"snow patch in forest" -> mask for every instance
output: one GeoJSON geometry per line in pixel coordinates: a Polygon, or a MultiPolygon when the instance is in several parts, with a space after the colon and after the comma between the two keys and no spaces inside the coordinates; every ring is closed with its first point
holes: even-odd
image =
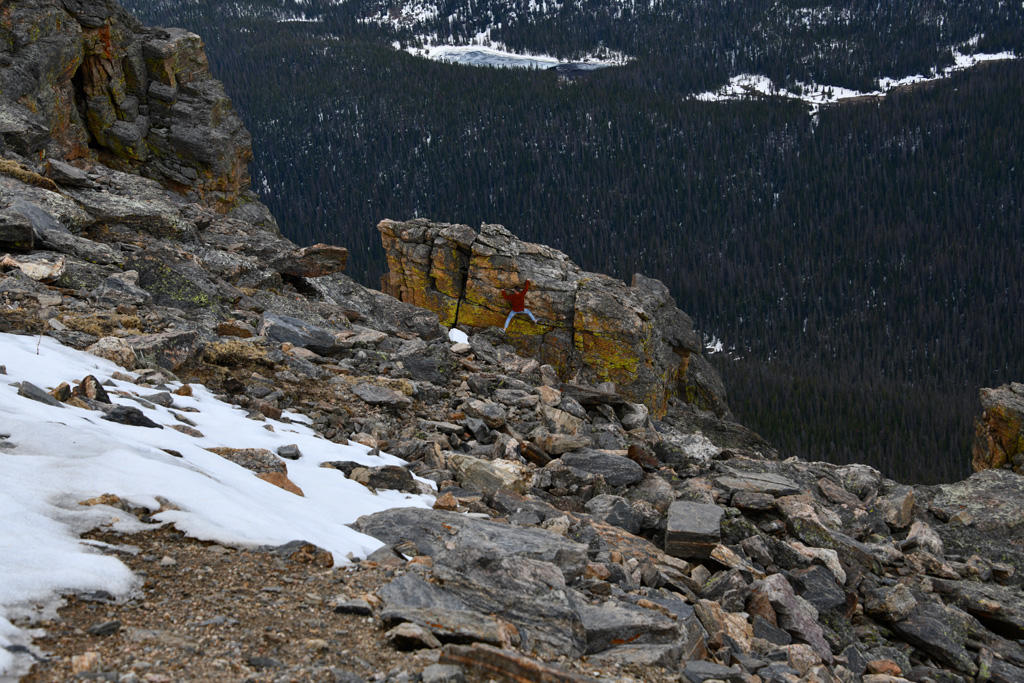
{"type": "Polygon", "coordinates": [[[809,104],[811,115],[816,114],[820,106],[854,98],[883,97],[894,89],[920,83],[948,78],[955,72],[962,71],[984,62],[1017,59],[1017,55],[1011,51],[989,54],[984,53],[964,54],[959,49],[976,46],[981,36],[977,36],[970,41],[953,50],[954,64],[941,70],[933,68],[929,75],[918,74],[897,79],[885,77],[878,80],[878,90],[865,92],[834,86],[798,82],[794,90],[778,87],[767,76],[752,74],[742,74],[731,78],[729,84],[716,91],[702,93],[692,97],[700,101],[716,102],[729,101],[753,97],[776,97],[799,100],[809,104]]]}
{"type": "Polygon", "coordinates": [[[413,55],[433,60],[487,67],[510,68],[547,69],[561,65],[570,65],[581,70],[593,70],[622,65],[628,62],[629,58],[623,54],[604,51],[601,56],[589,55],[578,61],[565,61],[549,55],[511,52],[498,45],[482,43],[467,45],[428,45],[421,48],[410,47],[405,50],[413,55]]]}

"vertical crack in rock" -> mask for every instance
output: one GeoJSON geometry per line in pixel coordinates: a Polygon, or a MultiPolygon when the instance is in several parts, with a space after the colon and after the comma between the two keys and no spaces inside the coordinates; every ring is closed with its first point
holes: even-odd
{"type": "Polygon", "coordinates": [[[469,264],[471,253],[469,250],[458,248],[460,282],[456,304],[456,308],[452,325],[453,327],[458,325],[459,321],[459,314],[462,302],[465,298],[469,277],[469,264]]]}

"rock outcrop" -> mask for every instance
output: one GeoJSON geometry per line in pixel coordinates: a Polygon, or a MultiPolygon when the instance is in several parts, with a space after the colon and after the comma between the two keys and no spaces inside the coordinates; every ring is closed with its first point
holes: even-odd
{"type": "Polygon", "coordinates": [[[132,170],[223,210],[233,206],[249,185],[247,164],[252,158],[250,137],[220,84],[210,76],[200,37],[181,29],[145,29],[120,6],[107,0],[10,0],[0,10],[0,139],[3,147],[25,158],[54,161],[45,173],[65,185],[89,181],[61,162],[97,161],[121,170],[132,170]]]}
{"type": "Polygon", "coordinates": [[[987,388],[980,390],[980,397],[984,412],[975,422],[975,435],[972,450],[972,465],[975,472],[987,469],[1009,468],[1018,474],[1024,474],[1024,400],[1024,384],[1013,383],[993,389],[987,388]]]}
{"type": "Polygon", "coordinates": [[[509,309],[500,292],[521,286],[528,278],[531,283],[526,305],[537,317],[537,324],[521,316],[509,327],[508,338],[519,353],[552,365],[563,379],[573,378],[592,384],[612,382],[623,397],[647,405],[656,417],[664,416],[670,398],[676,396],[723,417],[729,414],[721,379],[700,354],[701,344],[691,319],[676,306],[666,287],[660,282],[637,274],[630,286],[604,275],[582,271],[565,254],[544,245],[522,242],[501,225],[483,225],[479,233],[464,225],[441,224],[419,219],[403,223],[385,219],[379,225],[390,271],[382,278],[382,290],[402,300],[435,312],[445,326],[472,329],[502,326],[509,309]]]}

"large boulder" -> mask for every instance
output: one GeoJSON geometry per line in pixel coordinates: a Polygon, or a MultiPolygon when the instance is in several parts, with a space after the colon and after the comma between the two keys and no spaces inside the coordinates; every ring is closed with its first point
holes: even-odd
{"type": "Polygon", "coordinates": [[[1024,432],[1021,427],[1024,423],[1024,384],[1012,383],[995,389],[985,388],[980,390],[980,399],[985,412],[975,423],[975,435],[972,451],[972,464],[974,471],[1007,467],[1019,474],[1024,474],[1024,432]]]}
{"type": "Polygon", "coordinates": [[[635,274],[631,286],[607,276],[583,271],[563,253],[543,245],[524,242],[500,225],[483,225],[479,233],[464,225],[441,224],[419,218],[405,223],[385,220],[378,225],[390,269],[382,279],[382,289],[398,299],[435,312],[446,327],[481,328],[502,326],[509,309],[500,292],[521,286],[527,278],[532,282],[525,304],[537,317],[537,324],[518,317],[506,335],[518,352],[553,366],[563,378],[573,377],[594,384],[613,381],[624,398],[646,404],[656,418],[664,415],[670,398],[677,396],[723,415],[728,414],[724,391],[714,369],[698,361],[690,372],[692,360],[699,358],[701,345],[690,318],[676,307],[666,287],[661,282],[635,274]]]}
{"type": "Polygon", "coordinates": [[[1015,569],[1014,583],[1019,583],[1024,575],[1024,548],[1020,545],[1024,534],[1024,478],[1005,469],[978,471],[964,481],[927,488],[922,487],[917,490],[926,498],[921,502],[944,524],[935,525],[935,530],[941,539],[947,552],[960,553],[967,555],[979,554],[995,562],[1011,564],[1015,569]]]}

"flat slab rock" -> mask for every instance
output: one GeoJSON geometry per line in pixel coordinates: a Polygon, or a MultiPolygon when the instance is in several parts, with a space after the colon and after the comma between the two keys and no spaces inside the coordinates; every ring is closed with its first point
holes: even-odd
{"type": "Polygon", "coordinates": [[[354,529],[394,546],[404,542],[412,542],[420,553],[434,558],[435,562],[450,554],[458,554],[465,549],[486,549],[494,558],[520,556],[554,563],[569,580],[583,574],[587,563],[587,546],[571,541],[560,535],[543,529],[514,527],[447,511],[406,508],[397,508],[361,517],[351,525],[354,529]]]}
{"type": "Polygon", "coordinates": [[[765,472],[763,473],[729,469],[727,474],[716,478],[715,483],[720,487],[731,493],[741,491],[768,494],[776,497],[799,494],[802,490],[797,483],[783,476],[773,473],[765,472]]]}
{"type": "Polygon", "coordinates": [[[679,628],[675,621],[651,610],[615,601],[609,601],[597,606],[582,604],[577,609],[586,632],[588,654],[601,652],[620,645],[633,644],[669,644],[675,641],[679,635],[679,628]]]}
{"type": "Polygon", "coordinates": [[[685,501],[680,500],[672,503],[669,509],[665,538],[665,551],[670,555],[684,559],[689,558],[707,559],[716,545],[721,541],[721,521],[725,513],[718,505],[685,501]]]}
{"type": "Polygon", "coordinates": [[[469,646],[449,645],[442,649],[439,664],[458,665],[469,674],[470,680],[492,680],[498,683],[522,683],[526,681],[539,681],[545,683],[599,683],[596,679],[569,671],[556,666],[547,664],[516,653],[485,645],[476,644],[469,646]]]}
{"type": "Polygon", "coordinates": [[[382,405],[388,407],[402,407],[411,404],[411,399],[403,395],[384,387],[364,383],[352,387],[352,391],[361,399],[365,402],[371,405],[382,405]]]}
{"type": "Polygon", "coordinates": [[[625,457],[604,451],[589,449],[583,449],[562,455],[561,462],[571,468],[580,469],[593,474],[601,474],[608,485],[617,487],[635,483],[643,479],[644,474],[640,465],[625,457]]]}
{"type": "Polygon", "coordinates": [[[1014,566],[1018,574],[1024,572],[1024,551],[1019,542],[1024,536],[1024,477],[1005,469],[979,471],[964,481],[937,487],[937,492],[928,504],[929,510],[948,523],[934,526],[948,551],[967,555],[980,554],[999,562],[1005,562],[1014,566]]]}
{"type": "Polygon", "coordinates": [[[682,655],[682,649],[680,644],[657,644],[621,645],[590,656],[587,660],[592,663],[602,663],[608,665],[627,665],[656,666],[674,670],[679,665],[682,655]]]}
{"type": "Polygon", "coordinates": [[[437,565],[430,581],[418,575],[404,574],[379,590],[379,595],[386,605],[381,617],[387,623],[409,621],[423,625],[443,642],[478,642],[517,647],[551,656],[579,656],[585,652],[586,642],[584,628],[569,598],[562,575],[554,565],[524,558],[509,558],[493,561],[486,555],[471,550],[452,558],[456,567],[437,565]]]}
{"type": "Polygon", "coordinates": [[[697,660],[687,662],[683,665],[681,680],[691,683],[703,683],[707,681],[725,681],[729,683],[743,683],[746,679],[746,674],[737,667],[728,667],[708,661],[697,660]]]}

